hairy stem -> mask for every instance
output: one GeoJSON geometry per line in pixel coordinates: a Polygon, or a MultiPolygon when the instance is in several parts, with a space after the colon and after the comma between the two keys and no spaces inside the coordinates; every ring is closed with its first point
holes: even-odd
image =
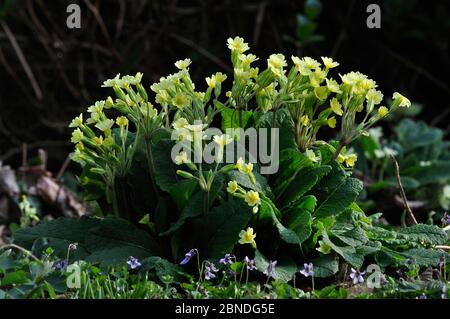
{"type": "Polygon", "coordinates": [[[151,147],[151,139],[147,139],[146,137],[145,142],[146,140],[146,146],[147,160],[150,177],[153,190],[156,196],[158,193],[158,189],[156,185],[155,178],[155,170],[154,166],[153,153],[151,147]]]}

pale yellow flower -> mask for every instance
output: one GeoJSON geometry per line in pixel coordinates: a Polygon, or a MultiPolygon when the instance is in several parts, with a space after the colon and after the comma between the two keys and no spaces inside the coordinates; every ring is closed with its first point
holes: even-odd
{"type": "Polygon", "coordinates": [[[370,89],[367,93],[366,98],[368,102],[368,103],[372,103],[375,105],[376,105],[380,104],[383,98],[383,95],[381,91],[378,91],[374,89],[370,89]]]}
{"type": "Polygon", "coordinates": [[[176,120],[176,121],[172,123],[173,128],[176,129],[180,129],[185,128],[185,126],[189,125],[188,121],[184,118],[182,117],[176,120]]]}
{"type": "Polygon", "coordinates": [[[335,128],[336,126],[337,121],[336,120],[334,116],[333,116],[327,119],[327,125],[331,128],[335,128]]]}
{"type": "Polygon", "coordinates": [[[186,59],[177,61],[176,63],[175,61],[175,65],[178,69],[183,70],[187,69],[192,62],[189,58],[186,59]]]}
{"type": "Polygon", "coordinates": [[[341,105],[337,99],[338,98],[333,98],[330,103],[330,106],[333,112],[338,115],[341,116],[343,115],[342,105],[341,105]]]}
{"type": "Polygon", "coordinates": [[[304,61],[306,67],[311,70],[315,70],[320,69],[320,63],[316,60],[309,57],[304,57],[303,59],[303,63],[304,61]]]}
{"type": "Polygon", "coordinates": [[[238,51],[236,52],[242,53],[248,50],[249,50],[249,48],[248,43],[245,43],[243,38],[239,37],[235,37],[234,39],[230,38],[228,38],[227,43],[228,48],[233,51],[238,51]]]}
{"type": "Polygon", "coordinates": [[[398,103],[399,107],[410,107],[411,105],[411,103],[409,99],[397,92],[395,92],[392,97],[394,101],[394,102],[398,103]]]}
{"type": "Polygon", "coordinates": [[[234,140],[228,136],[229,135],[223,134],[219,136],[217,135],[214,136],[213,139],[215,143],[222,147],[224,147],[229,144],[234,140]]]}
{"type": "Polygon", "coordinates": [[[248,163],[241,166],[243,167],[239,170],[242,172],[248,175],[252,174],[253,170],[253,165],[252,163],[248,163]]]}
{"type": "Polygon", "coordinates": [[[353,167],[355,164],[357,160],[357,155],[355,154],[350,154],[346,156],[345,157],[345,164],[349,167],[353,167]]]}
{"type": "Polygon", "coordinates": [[[339,66],[339,63],[332,60],[334,59],[327,57],[321,57],[321,58],[326,69],[330,69],[339,66]]]}
{"type": "Polygon", "coordinates": [[[221,83],[225,81],[227,79],[227,75],[224,74],[220,72],[217,72],[215,75],[215,79],[217,83],[221,83]]]}
{"type": "Polygon", "coordinates": [[[81,112],[80,115],[72,120],[72,121],[69,126],[71,128],[75,128],[80,127],[83,123],[83,115],[81,112]]]}
{"type": "Polygon", "coordinates": [[[300,123],[304,126],[307,126],[309,122],[309,117],[307,115],[303,115],[300,119],[300,123]]]}
{"type": "Polygon", "coordinates": [[[187,153],[185,151],[181,151],[175,158],[175,163],[176,165],[180,165],[185,163],[189,163],[188,156],[187,158],[187,153]]]}
{"type": "Polygon", "coordinates": [[[382,117],[386,116],[389,112],[389,109],[387,107],[383,106],[382,106],[377,110],[379,111],[377,111],[380,116],[382,117]]]}
{"type": "Polygon", "coordinates": [[[237,161],[235,165],[236,169],[239,169],[237,170],[241,171],[245,163],[244,164],[244,160],[240,157],[237,161]]]}
{"type": "Polygon", "coordinates": [[[125,116],[121,116],[116,118],[116,123],[119,127],[123,127],[127,126],[129,121],[128,120],[125,116]]]}
{"type": "Polygon", "coordinates": [[[191,101],[187,95],[181,92],[178,92],[172,99],[171,103],[176,107],[179,109],[182,109],[190,105],[191,101]]]}
{"type": "Polygon", "coordinates": [[[341,93],[340,86],[337,81],[336,81],[331,78],[332,79],[326,79],[327,86],[328,90],[329,90],[334,93],[341,93]]]}
{"type": "Polygon", "coordinates": [[[162,105],[166,105],[169,101],[170,97],[167,91],[165,90],[161,90],[156,94],[155,99],[155,100],[158,104],[162,105]]]}
{"type": "Polygon", "coordinates": [[[314,151],[310,149],[308,149],[305,151],[305,155],[313,162],[318,162],[320,158],[316,155],[314,151]]]}
{"type": "Polygon", "coordinates": [[[250,244],[254,247],[256,247],[256,244],[255,239],[256,235],[254,232],[253,228],[249,227],[245,230],[242,230],[239,234],[240,239],[239,240],[239,244],[250,244]]]}
{"type": "Polygon", "coordinates": [[[215,88],[217,84],[216,77],[215,75],[211,75],[211,77],[206,77],[205,79],[209,88],[215,88]]]}
{"type": "Polygon", "coordinates": [[[237,191],[238,187],[238,186],[237,182],[233,180],[233,181],[228,182],[227,192],[231,194],[233,194],[237,191]]]}
{"type": "Polygon", "coordinates": [[[84,136],[83,132],[78,128],[72,132],[71,142],[75,144],[80,143],[82,139],[84,136]]]}
{"type": "Polygon", "coordinates": [[[251,190],[245,194],[245,202],[250,206],[252,206],[259,205],[261,201],[260,202],[260,197],[258,192],[251,190]]]}
{"type": "Polygon", "coordinates": [[[242,54],[239,56],[239,60],[245,65],[248,66],[252,63],[258,60],[257,56],[253,54],[249,54],[245,55],[246,54],[242,54]]]}
{"type": "Polygon", "coordinates": [[[268,68],[277,76],[281,76],[285,73],[283,69],[287,64],[285,60],[285,58],[283,54],[272,54],[267,61],[268,65],[268,68]]]}

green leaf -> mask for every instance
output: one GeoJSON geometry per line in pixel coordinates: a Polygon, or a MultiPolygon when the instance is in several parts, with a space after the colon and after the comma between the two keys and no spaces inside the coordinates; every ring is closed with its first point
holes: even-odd
{"type": "MultiPolygon", "coordinates": [[[[224,132],[229,128],[241,128],[241,126],[239,122],[239,112],[235,109],[230,109],[224,108],[219,112],[221,113],[222,121],[221,125],[224,132]]],[[[244,111],[242,112],[243,128],[245,128],[249,120],[252,116],[253,112],[249,111],[244,111]]]]}
{"type": "MultiPolygon", "coordinates": [[[[276,112],[275,120],[275,124],[274,128],[279,128],[279,150],[281,151],[285,149],[293,148],[294,149],[298,147],[295,141],[294,124],[292,119],[288,111],[284,109],[281,109],[276,112]]],[[[267,133],[268,141],[267,149],[271,154],[271,133],[270,128],[272,128],[273,116],[273,112],[269,112],[264,114],[258,118],[255,124],[256,129],[264,128],[268,129],[267,133]]]]}
{"type": "MultiPolygon", "coordinates": [[[[293,230],[286,228],[279,220],[277,216],[280,214],[278,210],[274,204],[267,198],[263,198],[261,202],[261,215],[267,215],[271,216],[273,223],[277,229],[281,239],[286,242],[292,244],[299,244],[305,240],[300,238],[298,234],[293,230]]],[[[301,231],[298,232],[302,235],[301,231]]]]}
{"type": "Polygon", "coordinates": [[[160,236],[166,236],[172,234],[185,224],[187,220],[200,216],[203,212],[204,200],[205,193],[201,191],[198,191],[191,197],[187,204],[182,211],[180,216],[177,221],[171,224],[170,228],[166,231],[160,234],[160,236]]]}
{"type": "Polygon", "coordinates": [[[314,210],[316,204],[316,200],[314,196],[310,195],[311,196],[306,196],[300,199],[294,206],[283,212],[283,224],[289,229],[295,232],[298,238],[298,243],[302,243],[311,235],[312,229],[312,218],[311,214],[314,210]]]}
{"type": "Polygon", "coordinates": [[[185,179],[178,182],[170,188],[170,194],[172,199],[177,206],[178,210],[182,211],[186,205],[189,201],[192,195],[196,189],[198,185],[197,180],[191,179],[185,179]]]}
{"type": "Polygon", "coordinates": [[[350,209],[348,209],[339,215],[335,223],[330,230],[331,234],[335,236],[348,245],[355,247],[360,246],[368,242],[368,238],[365,232],[362,228],[357,225],[356,218],[357,213],[350,209]]]}
{"type": "Polygon", "coordinates": [[[314,275],[314,277],[320,278],[324,278],[329,277],[337,273],[339,269],[339,265],[338,260],[334,257],[330,255],[325,255],[320,257],[319,257],[311,261],[313,265],[314,275]]]}
{"type": "Polygon", "coordinates": [[[418,148],[432,145],[442,140],[443,134],[442,130],[429,126],[423,122],[417,122],[410,119],[404,119],[395,127],[395,131],[397,135],[399,141],[407,152],[418,148]]]}
{"type": "MultiPolygon", "coordinates": [[[[286,259],[288,260],[280,260],[277,264],[275,268],[275,279],[286,283],[293,279],[293,275],[297,272],[297,268],[295,264],[292,260],[286,259]]],[[[255,263],[258,270],[263,273],[268,267],[270,262],[259,250],[255,250],[255,263]]]]}
{"type": "Polygon", "coordinates": [[[444,252],[432,249],[418,248],[413,248],[399,254],[407,258],[412,258],[417,265],[422,266],[430,266],[435,267],[438,263],[440,258],[445,256],[448,262],[450,255],[444,252]]]}
{"type": "Polygon", "coordinates": [[[176,171],[178,168],[172,160],[171,155],[171,150],[174,145],[174,141],[167,139],[162,139],[152,146],[153,159],[155,170],[155,179],[157,184],[163,191],[170,192],[173,185],[177,183],[179,179],[176,173],[176,171]]]}
{"type": "Polygon", "coordinates": [[[100,222],[98,226],[89,230],[84,240],[84,246],[91,254],[87,256],[86,261],[96,263],[100,263],[102,267],[112,265],[123,263],[131,256],[140,259],[151,256],[157,256],[163,254],[156,240],[146,232],[137,228],[126,220],[115,218],[105,218],[100,222]]]}
{"type": "Polygon", "coordinates": [[[278,193],[287,187],[288,184],[290,183],[293,176],[297,175],[300,170],[306,167],[309,167],[313,165],[310,159],[301,153],[296,149],[285,149],[280,152],[279,161],[279,169],[275,176],[274,186],[274,192],[278,197],[278,193]]]}
{"type": "Polygon", "coordinates": [[[28,273],[22,270],[17,270],[17,271],[6,273],[2,279],[0,281],[0,286],[17,285],[21,284],[30,283],[31,279],[29,278],[28,273]]]}
{"type": "Polygon", "coordinates": [[[247,204],[240,200],[231,200],[216,207],[205,216],[204,221],[205,233],[206,231],[205,241],[207,244],[207,256],[210,258],[217,258],[230,251],[239,239],[239,232],[247,226],[252,215],[251,209],[247,204]]]}
{"type": "Polygon", "coordinates": [[[102,219],[89,217],[73,218],[67,218],[63,217],[55,220],[41,223],[34,227],[21,229],[14,234],[14,242],[19,245],[24,247],[30,249],[37,240],[45,238],[48,242],[48,246],[54,248],[55,254],[62,258],[66,257],[68,246],[71,243],[78,242],[78,249],[71,254],[79,258],[83,257],[86,261],[93,262],[99,262],[103,267],[112,264],[124,263],[129,256],[133,256],[139,258],[143,258],[162,254],[157,242],[146,232],[137,228],[126,220],[113,217],[109,217],[102,219]],[[84,254],[80,256],[80,251],[84,254]]]}
{"type": "Polygon", "coordinates": [[[252,189],[258,192],[262,192],[262,193],[266,194],[270,193],[270,189],[267,182],[266,178],[255,172],[254,171],[255,181],[257,181],[253,184],[250,179],[248,175],[239,171],[235,170],[228,172],[228,179],[230,180],[234,180],[240,185],[246,188],[252,189]]]}
{"type": "Polygon", "coordinates": [[[423,185],[435,183],[446,183],[450,178],[450,163],[447,161],[440,161],[436,160],[429,163],[429,164],[411,167],[406,169],[402,170],[402,174],[408,175],[410,177],[416,180],[423,185]]]}
{"type": "Polygon", "coordinates": [[[18,230],[13,234],[14,243],[25,248],[30,250],[37,239],[44,238],[48,239],[54,249],[59,248],[59,251],[65,251],[70,243],[84,243],[84,239],[88,231],[94,227],[98,226],[100,222],[100,219],[84,216],[78,219],[61,217],[55,220],[40,223],[34,227],[24,228],[18,230]]]}
{"type": "Polygon", "coordinates": [[[301,197],[307,192],[313,188],[322,177],[328,174],[331,170],[331,166],[321,166],[317,167],[309,167],[302,169],[290,179],[290,183],[286,186],[285,190],[279,199],[280,207],[284,207],[290,205],[301,197]]]}
{"type": "Polygon", "coordinates": [[[347,208],[357,197],[363,188],[363,184],[358,179],[354,178],[347,178],[344,183],[341,184],[331,191],[329,195],[321,204],[315,212],[315,216],[318,218],[322,218],[339,214],[341,212],[347,208]]]}
{"type": "Polygon", "coordinates": [[[149,257],[141,260],[141,266],[138,271],[143,274],[151,270],[155,270],[157,277],[162,281],[164,276],[168,275],[173,277],[173,283],[180,283],[185,277],[183,274],[183,269],[178,265],[171,263],[165,259],[158,257],[149,257]]]}
{"type": "Polygon", "coordinates": [[[426,244],[433,245],[445,244],[448,238],[447,233],[437,226],[424,224],[418,224],[413,226],[400,229],[398,234],[406,239],[420,243],[426,244]]]}
{"type": "Polygon", "coordinates": [[[352,265],[357,268],[361,267],[364,261],[364,259],[362,255],[357,253],[354,247],[349,246],[345,246],[343,247],[335,245],[329,238],[325,230],[322,233],[322,240],[323,240],[325,244],[329,245],[334,251],[340,255],[348,262],[352,265]]]}

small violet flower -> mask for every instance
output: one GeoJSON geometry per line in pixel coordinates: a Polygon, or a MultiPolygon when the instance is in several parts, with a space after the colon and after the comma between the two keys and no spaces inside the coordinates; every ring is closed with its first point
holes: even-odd
{"type": "Polygon", "coordinates": [[[415,298],[418,299],[428,299],[426,295],[424,294],[421,295],[415,298]]]}
{"type": "Polygon", "coordinates": [[[185,258],[179,263],[182,265],[184,265],[188,263],[192,258],[193,257],[196,255],[196,249],[192,249],[190,250],[189,251],[189,252],[185,254],[185,258]]]}
{"type": "Polygon", "coordinates": [[[358,285],[356,284],[360,284],[364,282],[364,277],[365,272],[361,272],[358,270],[353,269],[355,268],[351,268],[351,272],[350,277],[353,281],[353,284],[358,285]]]}
{"type": "Polygon", "coordinates": [[[248,270],[253,271],[253,270],[257,270],[257,268],[255,264],[255,260],[253,259],[251,259],[247,256],[246,255],[243,261],[245,265],[246,265],[248,270]]]}
{"type": "Polygon", "coordinates": [[[225,256],[219,260],[219,263],[225,265],[229,264],[229,265],[233,264],[233,259],[235,259],[235,256],[232,254],[225,254],[225,256]]]}
{"type": "Polygon", "coordinates": [[[54,264],[54,269],[58,271],[61,271],[66,269],[67,265],[67,260],[64,259],[59,261],[54,264]]]}
{"type": "Polygon", "coordinates": [[[412,258],[407,258],[406,260],[406,264],[409,265],[413,265],[415,262],[416,261],[412,258]]]}
{"type": "Polygon", "coordinates": [[[309,276],[313,277],[314,274],[313,265],[312,263],[304,263],[304,269],[299,272],[306,277],[310,277],[309,276]]]}
{"type": "Polygon", "coordinates": [[[141,266],[141,264],[138,259],[132,256],[130,256],[127,262],[127,263],[130,267],[131,269],[135,269],[141,266]]]}
{"type": "Polygon", "coordinates": [[[277,276],[276,269],[276,267],[277,261],[269,261],[269,264],[266,270],[263,272],[266,276],[274,278],[277,276]]]}
{"type": "Polygon", "coordinates": [[[441,220],[444,226],[449,225],[450,225],[450,215],[446,212],[441,220]]]}
{"type": "Polygon", "coordinates": [[[215,273],[219,271],[218,270],[212,262],[206,261],[205,264],[205,269],[204,271],[205,279],[208,280],[212,279],[216,277],[215,273]]]}

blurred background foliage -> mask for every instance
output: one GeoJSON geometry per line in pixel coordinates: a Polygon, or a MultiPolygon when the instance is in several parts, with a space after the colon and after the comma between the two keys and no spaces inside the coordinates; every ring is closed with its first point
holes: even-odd
{"type": "MultiPolygon", "coordinates": [[[[358,69],[376,80],[387,97],[396,89],[424,107],[418,118],[441,127],[445,135],[449,133],[450,107],[449,64],[450,4],[444,0],[430,2],[410,0],[361,1],[351,0],[332,1],[306,0],[261,0],[187,1],[165,0],[64,0],[56,1],[34,0],[1,0],[0,8],[0,160],[15,165],[21,162],[22,143],[27,143],[30,154],[39,147],[48,150],[49,168],[58,169],[70,151],[68,122],[96,100],[104,98],[107,91],[100,87],[103,81],[118,74],[144,72],[144,82],[149,84],[174,71],[173,62],[189,56],[193,61],[191,73],[198,86],[206,86],[203,78],[216,71],[229,72],[231,67],[225,42],[229,36],[241,35],[250,43],[251,51],[260,57],[259,63],[264,64],[269,54],[277,51],[288,55],[330,56],[341,63],[339,73],[358,69]],[[369,29],[366,25],[367,14],[366,9],[369,3],[378,3],[382,10],[381,29],[369,29]],[[81,29],[66,28],[66,8],[72,2],[81,6],[81,29]]],[[[396,126],[395,122],[386,125],[396,126]]]]}

